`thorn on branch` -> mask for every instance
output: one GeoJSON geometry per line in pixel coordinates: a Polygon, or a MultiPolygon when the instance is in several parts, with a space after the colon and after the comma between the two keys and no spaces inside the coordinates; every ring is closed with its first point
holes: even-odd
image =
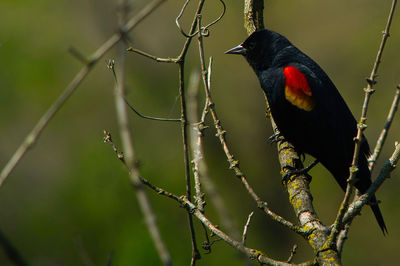
{"type": "Polygon", "coordinates": [[[218,131],[215,136],[218,137],[223,136],[227,133],[226,132],[225,130],[218,130],[218,131]]]}
{"type": "Polygon", "coordinates": [[[366,78],[367,83],[371,86],[371,87],[377,83],[377,80],[376,82],[375,77],[377,77],[377,74],[376,76],[375,74],[374,79],[368,78],[370,77],[366,78]]]}
{"type": "Polygon", "coordinates": [[[232,158],[233,159],[227,160],[230,162],[230,166],[229,169],[234,169],[234,168],[239,166],[239,160],[236,160],[232,158]]]}
{"type": "Polygon", "coordinates": [[[387,37],[387,38],[391,36],[389,32],[385,30],[381,32],[383,33],[382,34],[387,37]]]}
{"type": "MultiPolygon", "coordinates": [[[[357,126],[358,126],[358,128],[362,130],[362,131],[366,129],[367,127],[367,125],[363,122],[360,121],[357,126]]],[[[359,141],[358,137],[357,140],[359,141]]]]}

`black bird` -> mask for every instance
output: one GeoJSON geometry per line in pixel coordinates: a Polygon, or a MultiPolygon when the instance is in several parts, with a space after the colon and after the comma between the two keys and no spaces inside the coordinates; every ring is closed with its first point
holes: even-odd
{"type": "MultiPolygon", "coordinates": [[[[271,113],[281,134],[294,145],[298,152],[312,155],[328,169],[344,191],[346,187],[355,146],[353,139],[357,132],[357,122],[335,86],[328,76],[317,63],[297,48],[285,37],[271,30],[265,29],[253,33],[241,44],[227,51],[228,54],[239,54],[244,56],[256,74],[267,97],[271,113]]],[[[369,170],[367,158],[370,154],[369,144],[363,135],[361,146],[357,172],[355,186],[361,193],[365,193],[371,184],[371,174],[369,170]]],[[[383,234],[387,233],[387,229],[375,196],[370,200],[370,205],[383,234]]]]}

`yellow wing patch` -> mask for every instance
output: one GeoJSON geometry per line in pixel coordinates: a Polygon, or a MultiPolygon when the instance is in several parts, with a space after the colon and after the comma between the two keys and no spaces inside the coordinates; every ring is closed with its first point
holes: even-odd
{"type": "Polygon", "coordinates": [[[306,111],[310,111],[314,108],[315,104],[315,100],[313,96],[305,75],[299,71],[296,67],[292,66],[288,66],[283,69],[283,73],[285,77],[285,98],[291,103],[301,109],[306,111]]]}
{"type": "Polygon", "coordinates": [[[315,104],[315,100],[312,96],[308,95],[301,90],[300,89],[287,86],[285,86],[285,97],[289,102],[297,107],[306,111],[310,111],[314,108],[315,104]]]}

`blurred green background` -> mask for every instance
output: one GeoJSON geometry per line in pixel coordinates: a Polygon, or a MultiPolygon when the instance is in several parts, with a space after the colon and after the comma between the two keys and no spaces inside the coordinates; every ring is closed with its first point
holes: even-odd
{"type": "MultiPolygon", "coordinates": [[[[106,60],[115,58],[115,50],[103,58],[76,92],[57,114],[44,131],[36,145],[26,155],[0,189],[0,228],[31,265],[105,265],[109,255],[113,253],[113,265],[160,265],[159,261],[145,225],[126,171],[113,153],[110,146],[103,143],[103,129],[110,131],[116,144],[120,146],[113,96],[113,78],[106,66],[106,60]]],[[[81,67],[81,63],[67,52],[72,45],[87,56],[117,30],[117,1],[93,0],[23,0],[0,0],[0,7],[0,164],[2,168],[26,135],[81,67]]],[[[391,1],[295,1],[266,1],[264,14],[267,26],[285,35],[323,67],[335,83],[356,117],[360,115],[365,78],[370,73],[385,25],[391,1]]],[[[212,93],[233,153],[240,160],[242,169],[258,192],[276,212],[295,221],[285,190],[280,182],[279,166],[275,145],[269,145],[266,140],[272,133],[269,121],[265,121],[263,96],[255,75],[243,58],[224,55],[224,51],[242,42],[247,37],[243,25],[243,1],[228,1],[226,17],[211,28],[210,37],[205,40],[206,55],[214,58],[212,93]]],[[[248,246],[264,251],[275,259],[286,260],[294,243],[299,245],[295,263],[312,258],[312,252],[304,240],[273,222],[256,208],[254,203],[231,172],[212,128],[206,131],[205,148],[211,177],[217,183],[235,224],[241,229],[251,211],[256,210],[248,235],[248,246]]],[[[391,265],[398,260],[400,205],[399,201],[400,171],[396,170],[376,195],[382,202],[381,207],[389,232],[387,238],[382,235],[368,207],[354,222],[344,249],[343,260],[347,265],[391,265]]],[[[184,194],[183,158],[179,125],[174,124],[144,120],[132,113],[130,117],[134,143],[142,174],[153,183],[179,195],[184,194]]],[[[129,100],[140,112],[149,115],[173,118],[179,115],[176,65],[158,64],[134,54],[127,54],[127,83],[129,100]]],[[[396,12],[381,67],[375,93],[370,103],[367,136],[373,147],[385,120],[396,86],[400,80],[400,13],[396,12]]],[[[175,25],[175,19],[184,1],[169,0],[130,34],[134,47],[161,57],[177,56],[184,41],[175,25]]],[[[174,202],[149,191],[162,233],[176,265],[188,265],[190,260],[190,241],[185,211],[174,202]]],[[[317,211],[325,225],[332,223],[343,194],[331,176],[321,165],[311,171],[313,178],[311,186],[317,211]]],[[[243,265],[235,251],[222,241],[213,244],[213,252],[207,255],[203,252],[198,265],[243,265]]],[[[399,117],[397,115],[376,169],[389,157],[400,132],[399,117]]],[[[186,64],[186,73],[199,70],[198,45],[194,41],[186,64]]],[[[210,21],[219,15],[221,7],[218,1],[206,1],[203,22],[210,21]]],[[[187,30],[197,3],[192,2],[181,21],[187,30]]],[[[209,201],[206,211],[213,222],[219,223],[214,207],[209,201]]],[[[132,1],[132,14],[137,13],[148,1],[132,1]]],[[[4,253],[0,250],[0,265],[11,265],[4,253]]],[[[197,221],[199,244],[204,240],[197,221]]]]}

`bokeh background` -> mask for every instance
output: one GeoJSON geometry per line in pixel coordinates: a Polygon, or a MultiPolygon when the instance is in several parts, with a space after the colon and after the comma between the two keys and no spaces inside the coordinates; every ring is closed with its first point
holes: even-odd
{"type": "MultiPolygon", "coordinates": [[[[120,146],[113,96],[114,78],[106,66],[106,60],[116,57],[114,51],[107,54],[50,123],[34,146],[26,155],[0,189],[0,228],[31,265],[105,265],[109,255],[113,253],[113,265],[160,265],[126,172],[113,153],[110,146],[103,143],[103,129],[110,130],[116,143],[120,146]]],[[[82,66],[67,50],[71,45],[87,56],[117,30],[117,1],[93,0],[23,0],[0,0],[0,167],[4,166],[18,146],[40,117],[54,101],[82,66]]],[[[356,117],[360,116],[365,77],[369,76],[387,19],[391,1],[316,1],[292,1],[266,1],[264,16],[268,27],[284,34],[325,69],[337,86],[356,117]]],[[[269,121],[265,121],[263,96],[255,75],[241,57],[224,55],[224,51],[242,42],[247,35],[243,27],[243,1],[227,1],[227,11],[224,19],[212,27],[210,37],[205,40],[206,56],[214,56],[212,92],[218,113],[227,132],[228,140],[250,182],[275,211],[295,221],[285,190],[280,182],[279,166],[275,145],[269,145],[266,138],[272,134],[269,121]]],[[[248,235],[248,245],[264,251],[273,258],[286,260],[294,243],[299,246],[295,262],[312,259],[312,251],[301,238],[273,222],[256,208],[254,203],[230,170],[211,126],[206,132],[205,147],[211,177],[217,184],[235,224],[241,229],[250,212],[256,210],[248,235]]],[[[392,265],[397,261],[400,235],[400,171],[396,170],[377,193],[389,232],[388,237],[382,235],[368,207],[354,222],[343,255],[343,261],[348,265],[392,265]]],[[[160,186],[179,195],[184,193],[184,173],[180,129],[177,124],[143,120],[132,113],[130,117],[133,140],[143,176],[160,186]]],[[[140,112],[149,115],[173,118],[179,115],[177,69],[175,65],[158,64],[134,54],[127,54],[127,76],[128,98],[140,112]]],[[[373,147],[384,123],[396,86],[400,80],[400,13],[396,12],[379,73],[378,83],[369,108],[367,137],[373,147]]],[[[161,57],[177,56],[184,41],[175,25],[175,19],[184,1],[170,0],[165,3],[130,34],[134,47],[161,57]]],[[[189,265],[191,247],[185,211],[174,202],[149,191],[162,234],[176,265],[189,265]]],[[[311,187],[317,212],[325,224],[332,223],[343,194],[328,172],[320,165],[311,171],[313,178],[311,187]]],[[[210,255],[203,252],[198,265],[243,265],[235,251],[223,242],[216,242],[210,255]]],[[[376,169],[389,157],[400,132],[399,117],[397,115],[376,169]]],[[[188,55],[186,74],[199,70],[198,49],[195,41],[188,55]]],[[[218,1],[206,1],[203,21],[210,21],[219,15],[221,7],[218,1]]],[[[196,3],[192,2],[182,20],[185,30],[189,26],[196,3]]],[[[219,223],[213,204],[209,203],[206,210],[212,221],[219,223]]],[[[131,15],[136,13],[149,1],[134,0],[131,15]]],[[[0,265],[11,265],[4,253],[0,250],[0,265]]],[[[199,245],[204,239],[197,221],[199,245]]]]}

